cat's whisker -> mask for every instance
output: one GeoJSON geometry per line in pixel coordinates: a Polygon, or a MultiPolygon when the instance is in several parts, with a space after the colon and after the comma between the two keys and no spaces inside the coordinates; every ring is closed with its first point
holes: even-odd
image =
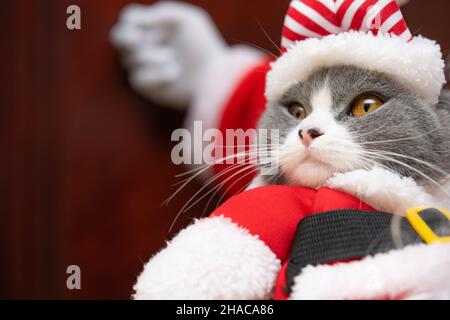
{"type": "Polygon", "coordinates": [[[204,172],[208,170],[211,166],[205,166],[205,167],[196,173],[192,176],[188,178],[187,178],[185,182],[182,182],[182,185],[168,198],[161,204],[163,205],[168,205],[175,197],[182,190],[191,182],[197,177],[204,172]]]}
{"type": "MultiPolygon", "coordinates": [[[[252,170],[244,174],[237,179],[226,188],[216,203],[215,207],[217,208],[218,206],[224,199],[228,194],[231,189],[239,182],[251,175],[254,174],[259,171],[259,168],[255,168],[255,170],[252,170]]],[[[240,193],[242,191],[246,189],[249,185],[250,184],[246,184],[236,192],[233,195],[233,196],[240,193]]],[[[219,188],[212,196],[211,199],[213,199],[220,190],[219,188]]],[[[227,181],[226,180],[223,184],[222,182],[222,187],[224,186],[227,181]]],[[[235,177],[230,177],[233,178],[235,177]]]]}
{"type": "MultiPolygon", "coordinates": [[[[211,202],[217,194],[223,187],[226,183],[232,179],[238,174],[242,171],[238,171],[223,181],[218,185],[214,188],[213,187],[214,192],[210,197],[210,198],[207,203],[203,212],[204,215],[207,209],[208,209],[211,202]]],[[[242,177],[240,177],[237,181],[241,180],[246,176],[256,173],[259,169],[257,166],[252,166],[252,167],[240,169],[243,170],[251,169],[250,172],[242,177]]],[[[221,193],[224,193],[219,201],[220,202],[224,196],[228,194],[229,187],[228,189],[221,193]]],[[[231,184],[234,185],[235,183],[231,184]]]]}
{"type": "MultiPolygon", "coordinates": [[[[184,213],[192,208],[209,194],[215,190],[215,188],[212,189],[208,191],[202,196],[192,203],[190,202],[197,196],[208,186],[206,185],[205,185],[193,196],[189,200],[183,207],[180,211],[179,214],[180,214],[184,213]]],[[[222,182],[221,185],[226,183],[237,175],[242,173],[250,169],[253,170],[258,170],[258,168],[254,166],[248,165],[246,166],[235,173],[222,182]]],[[[175,220],[171,227],[171,229],[175,222],[175,220]]]]}
{"type": "MultiPolygon", "coordinates": [[[[242,177],[234,182],[233,184],[229,186],[225,192],[216,203],[216,207],[222,202],[225,196],[228,192],[233,186],[234,185],[245,177],[242,177]]],[[[234,193],[233,196],[240,193],[244,190],[250,185],[248,184],[247,184],[234,193]]],[[[273,177],[277,177],[281,176],[282,172],[278,172],[278,174],[272,176],[271,179],[275,178],[273,177]]],[[[277,167],[274,167],[270,170],[276,169],[280,169],[277,167]]],[[[270,181],[273,182],[273,180],[270,181]]],[[[254,173],[253,171],[252,173],[254,173]]]]}
{"type": "Polygon", "coordinates": [[[277,59],[278,57],[277,55],[271,52],[267,49],[252,43],[246,41],[235,39],[238,42],[255,48],[263,51],[274,58],[277,59]]]}
{"type": "Polygon", "coordinates": [[[280,146],[277,144],[245,144],[243,145],[215,145],[215,147],[235,148],[240,147],[238,148],[247,147],[263,147],[276,146],[280,146]]]}
{"type": "Polygon", "coordinates": [[[236,166],[245,165],[257,165],[259,160],[258,160],[257,156],[253,156],[245,161],[239,162],[235,164],[231,165],[229,165],[226,169],[222,170],[218,173],[203,183],[204,185],[207,184],[208,184],[220,177],[228,173],[228,172],[236,169],[236,166]]]}
{"type": "Polygon", "coordinates": [[[255,19],[257,24],[271,43],[278,51],[280,53],[282,52],[281,48],[276,43],[270,36],[263,26],[262,25],[257,19],[255,19]]]}
{"type": "MultiPolygon", "coordinates": [[[[207,163],[200,165],[200,167],[195,168],[185,172],[178,174],[175,176],[176,178],[180,177],[185,176],[196,171],[197,171],[206,166],[212,166],[219,163],[230,159],[234,157],[237,157],[242,156],[250,152],[249,150],[243,151],[239,153],[235,153],[222,158],[216,159],[211,163],[207,163]]],[[[271,147],[271,145],[263,145],[264,148],[260,148],[252,150],[250,151],[254,152],[258,152],[269,151],[271,149],[266,147],[271,147]]],[[[244,145],[242,146],[246,146],[248,145],[244,145]]]]}
{"type": "Polygon", "coordinates": [[[381,155],[368,155],[374,159],[383,160],[390,162],[392,162],[402,166],[410,170],[415,172],[439,188],[443,191],[448,195],[450,195],[447,190],[444,189],[441,184],[420,170],[413,167],[403,162],[393,158],[381,155]]]}
{"type": "Polygon", "coordinates": [[[383,150],[367,151],[367,150],[363,152],[366,154],[378,156],[383,156],[390,157],[388,156],[396,157],[413,160],[414,161],[428,167],[429,168],[441,174],[442,175],[447,176],[448,174],[449,173],[431,163],[422,160],[411,156],[395,153],[394,152],[382,151],[383,150]]]}
{"type": "MultiPolygon", "coordinates": [[[[241,177],[238,179],[230,185],[217,202],[217,204],[216,205],[222,201],[224,197],[228,194],[229,189],[230,189],[241,180],[244,178],[244,177],[241,177]]],[[[276,162],[274,161],[275,159],[278,164],[277,165],[272,167],[271,170],[276,169],[278,170],[279,168],[280,163],[279,159],[273,157],[265,160],[269,160],[271,162],[276,162]]],[[[249,185],[245,185],[239,190],[240,191],[234,194],[236,194],[247,188],[248,186],[249,185]]],[[[271,177],[272,182],[276,176],[281,176],[281,172],[279,172],[278,174],[271,177]]],[[[220,188],[215,192],[210,199],[211,200],[215,197],[215,195],[219,190],[220,188]]],[[[254,173],[261,170],[260,166],[255,168],[256,169],[254,173]]],[[[229,181],[225,181],[220,185],[222,186],[229,181]]],[[[249,173],[245,175],[245,177],[247,176],[251,174],[252,173],[249,173]]],[[[234,176],[233,176],[229,178],[234,178],[234,176]]],[[[208,206],[210,202],[210,201],[208,201],[208,206]]],[[[267,171],[266,174],[267,176],[267,171]]]]}
{"type": "Polygon", "coordinates": [[[245,161],[241,163],[237,163],[233,165],[230,165],[227,169],[223,170],[209,179],[204,183],[200,190],[199,190],[188,200],[184,206],[177,215],[171,227],[171,229],[181,214],[187,211],[209,194],[209,193],[214,191],[216,189],[220,190],[221,187],[231,179],[242,172],[251,168],[256,171],[260,169],[258,166],[259,162],[258,158],[261,153],[256,153],[253,158],[250,158],[245,161]],[[205,189],[212,183],[220,177],[231,171],[239,168],[240,167],[244,167],[244,168],[235,173],[219,185],[215,187],[209,191],[204,195],[197,200],[191,205],[188,204],[194,199],[205,189]]]}
{"type": "MultiPolygon", "coordinates": [[[[231,155],[215,161],[211,164],[208,164],[203,167],[197,172],[192,176],[187,178],[175,192],[167,199],[161,204],[163,205],[168,205],[174,198],[182,190],[191,182],[197,177],[207,170],[211,167],[223,160],[228,160],[234,157],[238,157],[240,154],[232,154],[234,155],[231,155]]],[[[248,155],[248,153],[243,152],[241,155],[242,155],[243,156],[248,155]]]]}
{"type": "Polygon", "coordinates": [[[449,173],[445,171],[441,168],[428,162],[411,156],[399,154],[398,153],[383,151],[379,151],[381,154],[386,155],[397,156],[397,157],[409,159],[424,165],[445,176],[447,176],[449,173]]]}
{"type": "MultiPolygon", "coordinates": [[[[426,166],[442,175],[447,176],[450,174],[441,168],[426,161],[410,156],[382,150],[363,150],[362,153],[366,155],[383,156],[387,156],[398,157],[412,160],[425,166],[426,166]]],[[[332,151],[346,154],[356,156],[362,151],[356,150],[352,152],[344,148],[338,148],[334,147],[332,148],[327,148],[328,151],[332,151]]],[[[343,160],[345,159],[340,159],[343,160]]]]}
{"type": "Polygon", "coordinates": [[[384,140],[378,141],[374,141],[362,142],[359,144],[363,145],[380,144],[385,143],[389,143],[405,141],[416,140],[420,138],[422,138],[431,134],[440,129],[434,129],[422,134],[403,138],[384,140]]]}
{"type": "Polygon", "coordinates": [[[347,126],[346,127],[349,132],[353,134],[359,139],[376,134],[377,133],[386,127],[387,125],[388,124],[384,123],[382,125],[377,127],[373,130],[362,134],[355,130],[347,126]]]}
{"type": "MultiPolygon", "coordinates": [[[[365,157],[364,160],[364,161],[372,163],[374,167],[379,167],[390,172],[395,173],[396,173],[393,169],[377,161],[365,157]]],[[[384,199],[384,200],[390,203],[389,204],[390,208],[394,207],[394,199],[391,197],[389,196],[384,199]]]]}
{"type": "MultiPolygon", "coordinates": [[[[271,150],[263,150],[255,150],[254,152],[250,152],[246,151],[241,153],[233,154],[214,161],[210,164],[206,164],[198,168],[191,170],[191,173],[195,173],[193,176],[189,177],[182,181],[175,184],[176,185],[181,185],[169,198],[164,201],[162,205],[168,205],[178,193],[197,177],[215,165],[233,158],[247,157],[255,155],[259,156],[267,154],[271,150]]],[[[234,164],[230,164],[231,167],[234,164]]]]}
{"type": "MultiPolygon", "coordinates": [[[[178,212],[171,225],[169,229],[169,233],[171,231],[176,223],[180,216],[193,206],[193,205],[191,205],[192,201],[206,189],[209,185],[210,184],[205,184],[192,196],[190,198],[185,204],[178,212]]],[[[196,204],[200,201],[206,196],[213,191],[214,191],[215,188],[210,189],[212,190],[207,191],[205,195],[201,196],[199,199],[194,202],[194,206],[196,204]]],[[[254,166],[247,164],[241,164],[241,166],[243,166],[247,168],[254,168],[254,166]]],[[[239,166],[235,167],[238,168],[239,166]]]]}
{"type": "MultiPolygon", "coordinates": [[[[375,160],[369,159],[370,158],[366,158],[363,160],[373,163],[374,166],[377,166],[382,168],[393,173],[397,173],[396,171],[389,167],[375,160]]],[[[387,197],[386,200],[387,201],[389,201],[390,206],[393,207],[393,200],[391,197],[387,197]]],[[[440,185],[439,187],[441,187],[440,185]]]]}

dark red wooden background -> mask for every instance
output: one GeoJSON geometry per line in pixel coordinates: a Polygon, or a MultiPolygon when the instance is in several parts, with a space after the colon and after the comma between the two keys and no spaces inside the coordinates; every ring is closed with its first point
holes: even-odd
{"type": "MultiPolygon", "coordinates": [[[[181,126],[183,114],[154,105],[137,96],[128,86],[125,73],[118,63],[118,59],[108,40],[110,30],[120,10],[129,0],[9,0],[3,1],[0,13],[1,54],[0,103],[0,298],[130,298],[132,285],[144,262],[171,237],[167,229],[178,211],[199,185],[188,188],[167,207],[161,207],[161,203],[174,191],[175,174],[183,172],[183,168],[172,165],[170,159],[170,134],[173,129],[181,126]],[[66,8],[71,4],[80,5],[82,12],[82,31],[70,31],[65,28],[66,8]],[[72,264],[80,265],[82,272],[82,289],[77,291],[66,290],[66,267],[72,264]]],[[[277,41],[287,1],[233,0],[224,1],[210,0],[206,1],[191,1],[209,10],[228,40],[233,43],[248,42],[275,51],[259,24],[277,41]]],[[[438,40],[447,54],[450,48],[450,2],[446,0],[414,0],[404,10],[412,30],[438,40]]],[[[177,224],[178,229],[202,212],[203,202],[177,224]]]]}

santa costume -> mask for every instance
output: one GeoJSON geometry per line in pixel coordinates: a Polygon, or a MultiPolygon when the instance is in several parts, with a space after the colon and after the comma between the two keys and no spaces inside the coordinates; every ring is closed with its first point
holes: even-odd
{"type": "MultiPolygon", "coordinates": [[[[383,185],[371,184],[371,195],[364,194],[365,181],[355,178],[352,183],[359,184],[352,195],[338,191],[340,181],[317,190],[303,187],[267,186],[240,193],[227,201],[208,218],[199,220],[181,232],[147,263],[134,288],[136,299],[419,299],[450,299],[450,245],[448,236],[438,228],[450,221],[450,215],[446,210],[428,207],[411,208],[406,218],[407,209],[415,205],[434,205],[411,180],[391,175],[383,178],[383,185]],[[382,199],[387,190],[398,192],[398,201],[388,205],[382,199]]],[[[214,58],[209,60],[196,87],[192,91],[188,124],[197,119],[203,119],[204,128],[241,129],[255,128],[267,102],[278,99],[293,84],[304,80],[320,68],[341,65],[350,65],[384,73],[430,104],[436,104],[445,81],[444,64],[440,47],[433,41],[420,36],[412,36],[396,2],[392,0],[293,0],[290,5],[284,23],[280,56],[273,60],[248,47],[237,47],[217,50],[214,58]],[[220,87],[215,79],[221,79],[220,87]]],[[[242,185],[227,179],[233,175],[233,170],[221,177],[231,195],[242,189],[242,185]]],[[[224,172],[227,164],[216,164],[214,172],[224,172]]]]}

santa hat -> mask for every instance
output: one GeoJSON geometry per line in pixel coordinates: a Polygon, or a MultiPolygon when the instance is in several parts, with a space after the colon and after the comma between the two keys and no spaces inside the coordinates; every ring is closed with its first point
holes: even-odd
{"type": "Polygon", "coordinates": [[[384,73],[431,104],[437,104],[442,87],[445,83],[445,65],[440,47],[436,42],[420,36],[413,37],[400,11],[398,4],[393,0],[293,0],[286,16],[283,30],[282,45],[282,56],[274,62],[267,78],[266,97],[269,101],[279,99],[290,86],[305,79],[320,68],[341,65],[350,65],[384,73]]]}

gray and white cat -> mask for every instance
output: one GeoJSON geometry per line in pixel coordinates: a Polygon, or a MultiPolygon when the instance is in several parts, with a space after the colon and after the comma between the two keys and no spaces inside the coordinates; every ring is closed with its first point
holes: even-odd
{"type": "MultiPolygon", "coordinates": [[[[362,198],[380,209],[401,213],[408,206],[439,203],[448,196],[445,187],[450,169],[450,93],[443,90],[439,104],[432,106],[385,75],[380,73],[349,66],[337,66],[317,71],[305,81],[292,86],[279,101],[269,103],[258,127],[280,130],[280,143],[273,146],[279,151],[281,176],[274,182],[279,184],[302,185],[313,187],[328,186],[346,191],[362,198]]],[[[260,176],[259,185],[269,181],[273,183],[272,177],[260,176]]]]}

